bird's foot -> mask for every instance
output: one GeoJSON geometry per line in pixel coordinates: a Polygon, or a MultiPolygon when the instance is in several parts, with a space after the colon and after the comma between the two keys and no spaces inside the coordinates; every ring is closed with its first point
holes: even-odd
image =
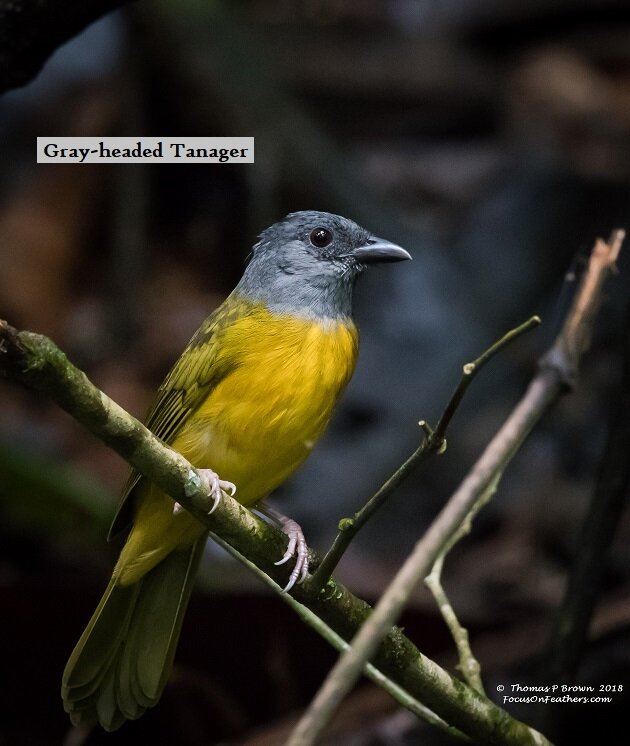
{"type": "MultiPolygon", "coordinates": [[[[222,498],[222,491],[224,491],[232,496],[236,493],[236,486],[234,483],[220,479],[217,473],[210,469],[197,469],[202,481],[202,486],[206,488],[208,492],[208,496],[212,498],[214,502],[212,507],[208,513],[208,515],[212,514],[218,506],[222,498]]],[[[181,503],[175,502],[173,510],[173,516],[178,514],[184,509],[181,503]]]]}
{"type": "Polygon", "coordinates": [[[285,516],[274,509],[265,506],[259,509],[266,515],[274,520],[288,537],[289,541],[287,549],[284,555],[275,565],[281,565],[295,557],[295,564],[290,576],[287,584],[282,592],[287,592],[292,589],[296,583],[302,583],[308,575],[309,564],[308,559],[308,547],[301,527],[296,521],[285,516]]]}

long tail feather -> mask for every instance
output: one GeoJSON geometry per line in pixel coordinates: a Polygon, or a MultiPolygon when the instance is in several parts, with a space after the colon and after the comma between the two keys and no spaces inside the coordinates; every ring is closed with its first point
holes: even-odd
{"type": "Polygon", "coordinates": [[[62,695],[64,706],[74,724],[98,721],[107,730],[116,730],[128,719],[135,719],[158,702],[170,673],[184,615],[206,539],[204,534],[189,549],[173,552],[134,585],[122,586],[112,578],[96,610],[69,659],[62,678],[62,695]]]}

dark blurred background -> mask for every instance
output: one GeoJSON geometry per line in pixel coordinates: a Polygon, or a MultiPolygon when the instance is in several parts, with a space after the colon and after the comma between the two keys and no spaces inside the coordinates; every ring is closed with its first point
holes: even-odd
{"type": "MultiPolygon", "coordinates": [[[[318,209],[341,213],[409,249],[415,261],[368,273],[356,289],[356,314],[363,338],[359,366],[328,433],[305,467],[277,495],[277,505],[300,521],[314,549],[326,550],[340,517],[351,514],[420,442],[419,419],[436,422],[465,362],[534,312],[542,315],[544,326],[511,345],[479,375],[452,425],[447,452],[409,480],[351,547],[337,574],[353,591],[373,602],[514,405],[558,330],[595,237],[630,224],[630,8],[625,0],[442,0],[281,0],[203,3],[142,0],[103,17],[59,48],[32,81],[0,98],[0,316],[15,326],[50,335],[99,387],[134,414],[142,417],[158,384],[200,322],[236,284],[256,234],[291,210],[318,209]],[[256,165],[36,165],[35,136],[130,135],[255,136],[256,165]]],[[[115,734],[70,730],[58,693],[63,664],[102,592],[118,548],[104,541],[128,466],[45,398],[0,381],[0,661],[0,744],[133,744],[281,744],[283,729],[311,697],[335,655],[247,572],[210,545],[198,592],[192,600],[171,682],[159,707],[115,734]]],[[[497,683],[550,683],[540,665],[575,556],[614,413],[630,416],[620,388],[630,269],[627,249],[607,292],[579,384],[537,428],[504,477],[498,493],[445,564],[445,588],[472,637],[489,694],[495,698],[497,683]]],[[[630,685],[630,520],[623,512],[596,588],[598,602],[576,676],[579,683],[630,685]]],[[[382,693],[364,684],[337,718],[330,744],[425,744],[446,742],[432,730],[416,724],[382,693]]],[[[626,713],[628,696],[621,693],[608,705],[507,709],[553,734],[558,743],[619,743],[600,734],[626,713]]],[[[453,670],[456,655],[433,601],[420,587],[403,623],[422,651],[453,670]]]]}

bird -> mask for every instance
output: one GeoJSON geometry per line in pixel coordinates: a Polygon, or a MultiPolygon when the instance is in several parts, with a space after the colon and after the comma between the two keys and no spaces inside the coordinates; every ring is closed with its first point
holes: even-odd
{"type": "MultiPolygon", "coordinates": [[[[226,490],[243,505],[256,508],[304,462],[327,425],[336,404],[353,373],[358,353],[358,331],[351,314],[354,282],[368,265],[412,259],[408,252],[396,244],[379,238],[349,219],[326,212],[302,211],[292,213],[263,231],[253,247],[242,277],[230,295],[201,325],[160,386],[145,422],[151,432],[198,468],[215,507],[226,490]]],[[[62,702],[74,725],[97,723],[112,732],[157,704],[169,677],[183,619],[208,534],[205,526],[138,472],[132,470],[108,538],[126,531],[126,539],[104,595],[70,656],[62,677],[62,702]]],[[[280,563],[296,557],[287,590],[308,574],[307,547],[299,524],[273,511],[268,511],[289,537],[289,546],[280,563]]]]}

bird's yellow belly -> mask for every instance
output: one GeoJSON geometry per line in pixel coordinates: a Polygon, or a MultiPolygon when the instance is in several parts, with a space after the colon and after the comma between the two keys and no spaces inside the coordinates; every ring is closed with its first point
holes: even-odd
{"type": "Polygon", "coordinates": [[[174,442],[173,447],[191,460],[195,466],[212,468],[224,479],[236,483],[238,500],[247,505],[257,502],[271,492],[301,465],[326,427],[338,397],[352,374],[356,356],[356,331],[344,325],[336,324],[327,328],[313,322],[285,321],[259,338],[241,365],[217,386],[174,442]]]}
{"type": "MultiPolygon", "coordinates": [[[[211,468],[224,480],[233,482],[237,486],[236,499],[246,505],[254,504],[265,497],[291,475],[304,461],[327,425],[335,404],[353,372],[357,351],[357,334],[353,324],[330,322],[325,325],[311,321],[274,317],[265,310],[237,325],[234,334],[246,335],[247,343],[235,369],[214,387],[205,401],[189,419],[171,445],[198,468],[211,468]]],[[[121,557],[121,583],[132,583],[175,548],[188,545],[202,534],[205,528],[186,512],[173,516],[171,499],[152,486],[141,486],[134,527],[121,557]]],[[[226,348],[243,340],[228,338],[224,342],[226,348]]]]}

